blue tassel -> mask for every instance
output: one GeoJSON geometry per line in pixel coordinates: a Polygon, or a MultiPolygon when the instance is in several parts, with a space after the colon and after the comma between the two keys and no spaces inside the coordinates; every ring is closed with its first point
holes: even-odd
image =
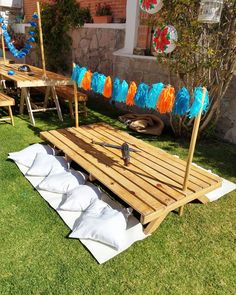
{"type": "Polygon", "coordinates": [[[35,32],[33,31],[29,31],[28,34],[32,36],[36,35],[35,34],[35,32]]]}
{"type": "Polygon", "coordinates": [[[85,74],[87,70],[85,67],[83,67],[79,69],[78,72],[77,81],[78,87],[81,87],[81,84],[85,74]]]}
{"type": "Polygon", "coordinates": [[[74,69],[73,67],[73,72],[71,78],[71,80],[76,81],[77,81],[80,68],[78,65],[75,65],[74,69]]]}
{"type": "Polygon", "coordinates": [[[137,90],[134,100],[135,104],[140,107],[145,108],[146,106],[146,104],[148,100],[148,95],[149,89],[148,85],[144,83],[140,83],[137,90]]]}
{"type": "Polygon", "coordinates": [[[102,95],[103,95],[104,85],[105,85],[106,77],[105,75],[99,73],[97,79],[97,90],[96,92],[102,95]]]}
{"type": "Polygon", "coordinates": [[[99,72],[94,72],[92,76],[91,85],[91,89],[95,92],[97,92],[97,79],[99,74],[97,73],[99,72]]]}
{"type": "Polygon", "coordinates": [[[38,19],[38,14],[36,13],[35,12],[32,16],[33,19],[38,19]]]}
{"type": "MultiPolygon", "coordinates": [[[[199,113],[202,106],[202,98],[203,88],[201,87],[196,87],[194,90],[194,101],[189,111],[189,117],[190,119],[197,116],[199,113]]],[[[206,93],[203,105],[202,111],[204,114],[207,110],[209,105],[209,98],[208,91],[206,91],[206,93]]]]}
{"type": "Polygon", "coordinates": [[[30,43],[31,42],[35,42],[35,38],[33,37],[31,37],[26,41],[30,43]]]}
{"type": "Polygon", "coordinates": [[[128,92],[128,87],[129,87],[127,82],[124,79],[121,84],[119,86],[118,94],[116,98],[116,101],[119,102],[125,102],[126,100],[126,99],[128,92]]]}
{"type": "Polygon", "coordinates": [[[119,78],[115,78],[113,82],[112,93],[112,100],[115,101],[116,101],[119,93],[120,83],[121,85],[119,78]]]}
{"type": "Polygon", "coordinates": [[[148,98],[146,102],[146,107],[150,109],[156,109],[156,105],[160,94],[165,85],[162,83],[155,83],[157,84],[153,84],[151,89],[150,89],[148,94],[148,98]]]}
{"type": "Polygon", "coordinates": [[[36,28],[34,27],[37,27],[37,23],[36,23],[32,21],[30,21],[29,23],[32,27],[36,28]]]}
{"type": "Polygon", "coordinates": [[[189,92],[186,87],[182,87],[178,92],[176,97],[174,106],[173,110],[173,114],[176,115],[180,115],[180,116],[184,115],[189,111],[190,103],[190,96],[189,92]]]}

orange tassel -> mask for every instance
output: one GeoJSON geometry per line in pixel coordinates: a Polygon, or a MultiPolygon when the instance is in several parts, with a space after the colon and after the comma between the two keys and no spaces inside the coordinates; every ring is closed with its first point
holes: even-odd
{"type": "Polygon", "coordinates": [[[126,101],[126,105],[131,106],[135,105],[134,104],[134,98],[137,91],[137,87],[135,82],[134,81],[130,83],[130,85],[127,96],[126,101]]]}
{"type": "Polygon", "coordinates": [[[110,76],[108,76],[105,81],[104,87],[103,94],[106,98],[111,98],[112,94],[112,81],[110,76]]]}
{"type": "Polygon", "coordinates": [[[174,104],[175,98],[175,88],[170,85],[163,89],[157,102],[157,108],[160,113],[164,113],[171,112],[174,104]]]}
{"type": "Polygon", "coordinates": [[[91,90],[91,85],[92,73],[91,71],[87,71],[84,76],[82,82],[82,88],[85,90],[91,90]]]}

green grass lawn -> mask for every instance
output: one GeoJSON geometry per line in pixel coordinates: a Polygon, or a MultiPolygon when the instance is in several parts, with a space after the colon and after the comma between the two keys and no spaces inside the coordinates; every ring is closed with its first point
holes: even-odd
{"type": "MultiPolygon", "coordinates": [[[[204,205],[192,203],[185,207],[184,217],[180,218],[175,212],[170,213],[155,233],[143,241],[136,243],[126,251],[102,265],[98,264],[87,249],[77,240],[67,238],[69,230],[54,210],[45,202],[24,177],[13,162],[6,160],[8,152],[19,150],[33,143],[41,141],[38,135],[40,131],[70,126],[70,119],[66,117],[64,123],[60,122],[54,113],[35,114],[36,128],[29,124],[28,116],[15,116],[15,128],[8,124],[0,124],[0,289],[0,294],[6,295],[11,294],[56,294],[97,295],[101,294],[164,295],[226,294],[233,295],[236,289],[236,254],[235,250],[236,228],[235,191],[215,202],[204,205]]],[[[200,141],[197,146],[194,161],[198,164],[236,183],[236,150],[235,146],[212,139],[207,141],[200,141]]],[[[100,100],[89,102],[89,115],[87,119],[83,119],[82,123],[90,123],[100,121],[104,121],[115,126],[126,128],[116,120],[119,112],[111,106],[104,104],[100,100]]],[[[167,132],[158,138],[137,136],[148,142],[182,158],[186,158],[188,150],[188,140],[176,140],[167,132]]]]}

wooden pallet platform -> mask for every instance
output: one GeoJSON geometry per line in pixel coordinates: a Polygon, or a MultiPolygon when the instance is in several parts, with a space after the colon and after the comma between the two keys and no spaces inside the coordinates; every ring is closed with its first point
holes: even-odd
{"type": "Polygon", "coordinates": [[[64,152],[70,158],[86,170],[89,174],[102,183],[141,215],[141,224],[148,224],[145,230],[146,234],[153,232],[164,219],[169,212],[182,206],[195,199],[199,199],[209,192],[221,186],[221,179],[204,170],[192,165],[187,191],[182,191],[186,166],[186,162],[136,138],[128,134],[106,124],[101,123],[97,124],[87,125],[77,128],[72,128],[42,132],[40,134],[41,138],[49,142],[64,152]],[[101,146],[93,144],[92,141],[105,142],[117,145],[127,142],[133,148],[141,150],[140,153],[131,153],[131,161],[129,166],[124,166],[124,162],[121,157],[121,151],[116,149],[101,146]]]}

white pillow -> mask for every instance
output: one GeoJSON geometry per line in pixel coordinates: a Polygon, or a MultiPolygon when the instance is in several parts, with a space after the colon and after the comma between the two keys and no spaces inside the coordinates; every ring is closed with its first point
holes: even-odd
{"type": "Polygon", "coordinates": [[[59,206],[59,209],[67,211],[85,211],[94,201],[99,199],[101,196],[101,192],[98,187],[90,183],[85,184],[87,185],[82,185],[67,193],[67,197],[64,203],[59,206]]]}
{"type": "Polygon", "coordinates": [[[88,177],[86,174],[78,171],[72,170],[64,170],[63,172],[56,174],[50,174],[38,185],[38,189],[51,192],[65,194],[68,192],[85,183],[88,177]]]}
{"type": "Polygon", "coordinates": [[[31,167],[31,164],[32,166],[34,160],[37,153],[51,154],[51,155],[55,154],[55,150],[49,146],[47,145],[37,143],[32,145],[20,151],[11,153],[8,154],[8,159],[10,159],[14,161],[27,167],[31,167]]]}
{"type": "Polygon", "coordinates": [[[31,176],[46,176],[50,174],[50,175],[62,172],[63,170],[68,169],[69,164],[65,159],[64,157],[60,156],[55,156],[46,154],[38,153],[37,153],[34,161],[32,165],[28,170],[26,175],[31,176]]]}
{"type": "Polygon", "coordinates": [[[103,243],[112,247],[117,250],[121,250],[125,245],[125,233],[127,222],[125,216],[119,211],[115,210],[108,206],[106,206],[99,214],[95,214],[88,211],[84,212],[78,219],[74,228],[72,232],[69,236],[70,238],[89,239],[103,243]]]}

